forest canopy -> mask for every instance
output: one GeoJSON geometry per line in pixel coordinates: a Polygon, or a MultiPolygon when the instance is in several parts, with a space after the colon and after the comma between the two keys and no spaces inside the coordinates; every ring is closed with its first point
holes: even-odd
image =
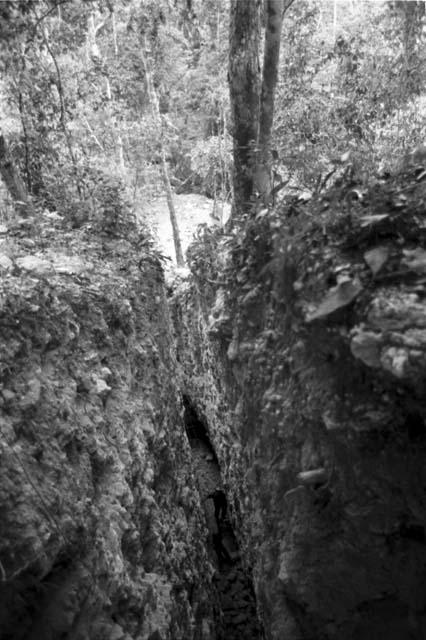
{"type": "MultiPolygon", "coordinates": [[[[115,215],[124,208],[143,219],[144,204],[164,190],[164,172],[169,180],[170,193],[200,193],[221,203],[232,200],[232,144],[238,122],[232,117],[228,82],[233,60],[229,37],[231,9],[239,1],[219,0],[9,0],[0,3],[1,69],[1,161],[3,184],[0,216],[4,219],[33,206],[60,213],[73,226],[115,215]]],[[[287,192],[315,193],[325,188],[343,171],[349,172],[364,183],[376,175],[395,171],[425,144],[426,17],[424,1],[297,0],[282,2],[283,14],[272,133],[268,141],[271,188],[276,198],[287,192]]],[[[265,43],[262,35],[267,27],[266,4],[254,1],[259,33],[257,55],[260,70],[265,43]]]]}

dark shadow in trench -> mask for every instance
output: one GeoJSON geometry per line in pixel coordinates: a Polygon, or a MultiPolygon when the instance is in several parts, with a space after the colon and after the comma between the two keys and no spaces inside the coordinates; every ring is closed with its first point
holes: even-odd
{"type": "Polygon", "coordinates": [[[198,415],[188,396],[183,395],[184,417],[184,421],[186,433],[191,446],[194,446],[195,442],[193,441],[200,441],[206,445],[214,459],[215,462],[218,466],[218,460],[212,445],[206,425],[198,415]]]}
{"type": "Polygon", "coordinates": [[[204,509],[209,536],[206,545],[210,558],[216,569],[214,580],[220,605],[217,634],[218,640],[261,640],[264,636],[257,615],[255,597],[251,575],[241,561],[238,545],[231,523],[226,493],[222,480],[219,462],[210,438],[206,422],[197,412],[189,397],[183,396],[185,430],[191,447],[194,468],[199,491],[204,509]]]}

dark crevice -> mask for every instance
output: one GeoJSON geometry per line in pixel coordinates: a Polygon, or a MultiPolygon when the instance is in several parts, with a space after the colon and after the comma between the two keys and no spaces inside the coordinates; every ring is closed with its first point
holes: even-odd
{"type": "Polygon", "coordinates": [[[256,603],[251,574],[244,566],[240,556],[237,540],[232,527],[226,494],[217,457],[210,438],[207,424],[197,412],[189,397],[183,396],[185,430],[191,447],[194,468],[198,486],[204,509],[209,536],[206,544],[211,561],[217,569],[213,579],[218,598],[220,611],[217,616],[217,640],[261,640],[264,636],[256,612],[256,603]]]}
{"type": "Polygon", "coordinates": [[[408,436],[411,441],[415,441],[424,440],[426,436],[426,428],[425,423],[420,413],[414,411],[407,413],[405,424],[404,426],[408,434],[408,436]]]}
{"type": "Polygon", "coordinates": [[[21,576],[7,584],[0,584],[0,640],[37,640],[41,638],[53,637],[51,633],[52,620],[55,620],[55,631],[59,634],[63,628],[65,636],[69,626],[69,621],[64,604],[68,595],[68,585],[72,583],[72,579],[77,573],[77,566],[74,558],[76,554],[75,549],[69,549],[69,555],[64,553],[56,562],[46,575],[40,577],[38,566],[28,570],[25,575],[25,580],[21,576]],[[22,589],[22,583],[27,586],[22,589]]]}
{"type": "Polygon", "coordinates": [[[218,460],[211,442],[207,427],[205,423],[197,413],[189,399],[186,395],[183,395],[184,415],[185,430],[190,443],[195,441],[199,441],[206,445],[210,450],[211,455],[214,457],[216,464],[218,464],[218,460]]]}

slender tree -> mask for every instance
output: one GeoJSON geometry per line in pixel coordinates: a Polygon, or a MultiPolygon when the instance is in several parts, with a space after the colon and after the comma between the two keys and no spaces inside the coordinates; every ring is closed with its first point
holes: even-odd
{"type": "Polygon", "coordinates": [[[233,152],[234,160],[234,172],[233,176],[234,194],[232,217],[239,213],[245,213],[251,211],[254,186],[255,152],[259,118],[260,73],[259,60],[260,26],[260,12],[261,4],[260,0],[231,0],[230,41],[229,64],[229,80],[234,146],[233,152]]]}
{"type": "Polygon", "coordinates": [[[180,267],[184,266],[184,260],[179,231],[176,213],[174,205],[173,196],[167,165],[166,154],[165,150],[163,126],[158,99],[152,77],[152,73],[150,67],[146,54],[146,46],[144,42],[141,51],[141,56],[144,69],[147,89],[150,102],[151,112],[154,120],[157,125],[160,138],[160,151],[161,173],[166,195],[173,235],[177,265],[180,267]]]}

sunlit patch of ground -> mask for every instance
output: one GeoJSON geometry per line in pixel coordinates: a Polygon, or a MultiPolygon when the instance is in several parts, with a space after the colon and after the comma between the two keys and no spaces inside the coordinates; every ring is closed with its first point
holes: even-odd
{"type": "MultiPolygon", "coordinates": [[[[220,223],[214,216],[214,200],[198,194],[181,194],[174,196],[174,203],[180,234],[183,251],[185,253],[199,224],[213,225],[220,223]]],[[[174,261],[175,254],[172,230],[166,196],[158,196],[143,204],[143,216],[148,219],[157,239],[161,252],[174,261]]],[[[224,221],[229,217],[230,205],[226,203],[223,207],[224,211],[224,221]]]]}

